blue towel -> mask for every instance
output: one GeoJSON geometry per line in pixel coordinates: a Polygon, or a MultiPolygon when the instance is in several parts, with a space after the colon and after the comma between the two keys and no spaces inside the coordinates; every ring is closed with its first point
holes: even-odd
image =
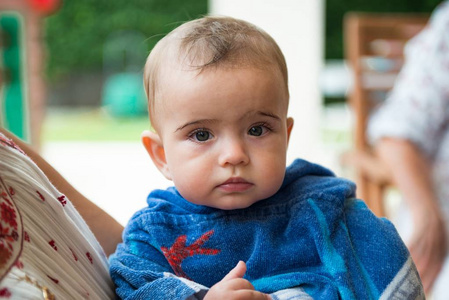
{"type": "Polygon", "coordinates": [[[273,295],[273,299],[386,299],[397,297],[404,299],[423,299],[424,295],[419,276],[406,248],[392,224],[388,220],[375,217],[362,201],[355,198],[355,187],[352,182],[335,177],[332,172],[318,165],[297,159],[287,170],[283,185],[278,193],[245,209],[225,211],[193,204],[182,198],[175,188],[153,191],[148,198],[148,206],[134,215],[124,231],[124,241],[110,259],[110,273],[117,286],[116,293],[123,299],[202,299],[209,288],[220,280],[241,260],[247,263],[245,278],[253,284],[256,290],[273,295]]]}

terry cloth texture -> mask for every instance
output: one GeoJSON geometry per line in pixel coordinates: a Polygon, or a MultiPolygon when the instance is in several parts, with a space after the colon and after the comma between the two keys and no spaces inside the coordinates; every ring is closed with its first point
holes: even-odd
{"type": "Polygon", "coordinates": [[[392,224],[386,219],[376,218],[361,200],[354,199],[355,187],[353,183],[336,177],[328,170],[318,165],[297,159],[287,170],[283,185],[278,193],[245,209],[226,211],[192,204],[183,199],[175,188],[153,191],[148,198],[148,207],[136,213],[125,229],[123,243],[119,245],[116,252],[110,259],[110,273],[117,287],[116,293],[123,299],[202,299],[209,288],[220,280],[241,260],[247,262],[247,271],[244,278],[250,281],[258,291],[271,294],[273,299],[364,299],[394,298],[407,299],[424,299],[424,294],[418,274],[406,248],[392,224]]]}

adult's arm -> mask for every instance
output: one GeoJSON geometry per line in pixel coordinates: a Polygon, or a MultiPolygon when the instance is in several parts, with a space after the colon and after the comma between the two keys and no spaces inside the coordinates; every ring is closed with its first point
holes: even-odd
{"type": "Polygon", "coordinates": [[[0,128],[0,132],[15,142],[36,164],[46,175],[55,187],[61,192],[68,197],[86,222],[92,231],[102,247],[106,255],[109,255],[114,252],[118,243],[121,242],[121,234],[124,228],[118,222],[99,207],[93,203],[78,191],[59,173],[33,149],[27,144],[22,141],[4,128],[0,128]]]}
{"type": "MultiPolygon", "coordinates": [[[[447,242],[443,224],[442,213],[438,203],[433,180],[431,159],[435,159],[435,154],[440,150],[442,138],[449,122],[447,83],[449,79],[447,64],[449,60],[449,53],[445,47],[449,41],[449,35],[447,29],[447,22],[449,18],[449,1],[444,1],[437,7],[427,27],[407,44],[405,51],[405,63],[391,93],[386,102],[371,119],[368,130],[371,141],[376,144],[377,152],[390,169],[392,176],[405,200],[410,207],[413,219],[413,226],[412,237],[408,244],[410,251],[419,271],[426,291],[430,289],[440,268],[447,242]]],[[[449,199],[438,199],[445,201],[449,199]]]]}
{"type": "Polygon", "coordinates": [[[414,231],[408,246],[413,259],[420,274],[426,293],[430,290],[442,266],[446,251],[447,245],[444,222],[438,202],[437,198],[434,192],[431,176],[430,164],[417,146],[408,140],[393,138],[382,138],[376,145],[376,150],[379,156],[391,172],[394,181],[404,198],[410,208],[413,220],[414,231]]]}

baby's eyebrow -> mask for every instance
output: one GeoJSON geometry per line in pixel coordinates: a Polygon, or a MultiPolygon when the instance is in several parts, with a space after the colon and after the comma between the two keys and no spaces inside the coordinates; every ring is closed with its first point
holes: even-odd
{"type": "Polygon", "coordinates": [[[281,121],[281,118],[275,114],[267,112],[258,111],[258,114],[269,117],[276,119],[280,121],[281,121]]]}
{"type": "Polygon", "coordinates": [[[179,127],[174,131],[177,132],[184,129],[185,128],[189,126],[195,125],[199,124],[212,123],[216,122],[216,120],[210,119],[199,119],[201,120],[197,120],[190,122],[189,122],[179,127]]]}
{"type": "Polygon", "coordinates": [[[260,116],[264,116],[272,118],[278,121],[281,121],[281,118],[277,115],[273,113],[269,112],[259,111],[252,111],[247,113],[240,119],[243,119],[251,116],[255,116],[259,115],[260,116]]]}

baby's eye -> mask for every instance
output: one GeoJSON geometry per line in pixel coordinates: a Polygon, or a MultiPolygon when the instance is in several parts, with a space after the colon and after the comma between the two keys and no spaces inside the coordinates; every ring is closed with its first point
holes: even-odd
{"type": "Polygon", "coordinates": [[[204,142],[212,138],[212,134],[209,132],[205,130],[197,130],[199,131],[195,131],[191,136],[191,138],[195,140],[200,142],[204,142]]]}
{"type": "Polygon", "coordinates": [[[248,132],[250,136],[251,135],[256,136],[260,136],[266,132],[267,128],[261,125],[257,125],[259,126],[254,126],[250,128],[248,132]]]}
{"type": "Polygon", "coordinates": [[[208,140],[210,135],[209,132],[205,131],[199,131],[201,132],[196,132],[195,134],[195,138],[199,141],[204,141],[208,140]]]}

